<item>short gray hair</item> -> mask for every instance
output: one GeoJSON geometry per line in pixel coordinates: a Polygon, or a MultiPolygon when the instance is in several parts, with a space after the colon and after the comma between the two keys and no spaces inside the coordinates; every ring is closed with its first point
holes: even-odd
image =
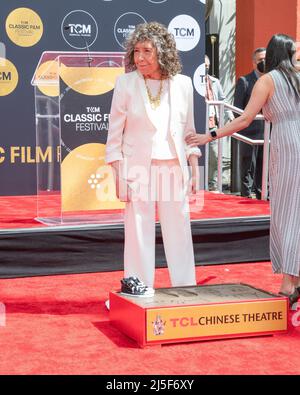
{"type": "Polygon", "coordinates": [[[153,44],[157,51],[158,62],[163,76],[168,78],[181,72],[182,68],[178,52],[176,48],[176,43],[173,35],[169,32],[165,26],[157,22],[150,22],[137,25],[135,30],[130,34],[125,43],[126,47],[125,66],[127,71],[132,71],[137,70],[134,61],[134,50],[135,46],[138,42],[149,41],[153,44]]]}

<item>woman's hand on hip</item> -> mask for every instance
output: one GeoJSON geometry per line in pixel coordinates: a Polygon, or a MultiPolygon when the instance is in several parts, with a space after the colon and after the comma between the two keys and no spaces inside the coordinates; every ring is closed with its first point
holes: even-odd
{"type": "Polygon", "coordinates": [[[191,147],[194,147],[200,145],[204,145],[211,141],[211,137],[209,135],[205,134],[200,134],[191,132],[187,134],[185,138],[186,143],[191,147]]]}

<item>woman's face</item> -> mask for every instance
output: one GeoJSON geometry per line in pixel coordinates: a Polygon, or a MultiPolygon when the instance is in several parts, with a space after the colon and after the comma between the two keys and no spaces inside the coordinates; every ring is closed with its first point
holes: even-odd
{"type": "Polygon", "coordinates": [[[147,78],[160,79],[161,75],[161,72],[157,56],[157,50],[153,45],[151,41],[142,41],[144,42],[139,42],[135,45],[134,50],[134,61],[138,71],[145,77],[147,78]]]}

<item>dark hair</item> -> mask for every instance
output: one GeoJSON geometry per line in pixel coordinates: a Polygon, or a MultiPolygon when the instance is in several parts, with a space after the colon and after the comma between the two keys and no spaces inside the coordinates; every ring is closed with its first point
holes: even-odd
{"type": "Polygon", "coordinates": [[[253,58],[254,60],[256,55],[257,54],[263,52],[267,51],[266,50],[266,48],[262,47],[258,47],[260,48],[255,49],[255,51],[254,51],[252,56],[253,58]]]}
{"type": "Polygon", "coordinates": [[[293,63],[296,52],[296,45],[294,40],[290,36],[283,34],[275,34],[268,43],[266,55],[266,62],[265,69],[267,73],[273,70],[277,70],[282,73],[286,80],[288,84],[293,90],[299,101],[300,99],[300,84],[299,73],[295,67],[294,63],[293,63]]]}

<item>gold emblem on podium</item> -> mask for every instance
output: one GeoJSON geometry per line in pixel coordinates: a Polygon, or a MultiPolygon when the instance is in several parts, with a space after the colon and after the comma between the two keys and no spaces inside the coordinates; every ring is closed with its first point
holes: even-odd
{"type": "Polygon", "coordinates": [[[117,199],[115,192],[115,184],[111,168],[105,162],[105,144],[92,143],[82,145],[71,151],[63,161],[61,166],[62,188],[62,211],[68,211],[103,210],[124,208],[124,204],[117,199]]]}

